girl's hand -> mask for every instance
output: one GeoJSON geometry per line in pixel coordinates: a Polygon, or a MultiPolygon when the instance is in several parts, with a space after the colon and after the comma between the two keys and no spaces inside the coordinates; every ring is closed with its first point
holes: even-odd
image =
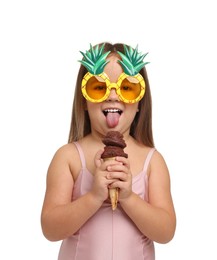
{"type": "Polygon", "coordinates": [[[132,193],[132,175],[130,169],[129,160],[123,157],[116,157],[116,161],[115,159],[116,164],[108,165],[106,169],[107,169],[107,179],[112,180],[112,182],[109,186],[109,188],[119,188],[119,196],[118,194],[119,201],[123,200],[129,197],[132,193]]]}
{"type": "Polygon", "coordinates": [[[94,174],[94,179],[91,192],[95,197],[98,200],[102,203],[108,198],[108,191],[109,185],[110,185],[114,182],[114,178],[108,178],[108,167],[110,167],[114,165],[118,166],[122,165],[122,162],[119,162],[115,160],[105,161],[102,158],[101,160],[101,155],[103,151],[98,151],[95,157],[95,166],[96,166],[94,174]]]}

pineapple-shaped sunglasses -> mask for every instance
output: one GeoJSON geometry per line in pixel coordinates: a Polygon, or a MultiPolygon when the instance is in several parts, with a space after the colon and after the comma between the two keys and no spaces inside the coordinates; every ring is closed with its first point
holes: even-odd
{"type": "Polygon", "coordinates": [[[100,48],[98,44],[94,49],[90,44],[90,50],[85,53],[81,52],[83,56],[83,60],[79,61],[84,66],[87,68],[88,72],[84,75],[81,88],[83,96],[89,101],[96,103],[101,102],[106,100],[110,94],[111,89],[116,89],[116,92],[120,100],[126,103],[135,103],[141,100],[145,93],[145,82],[142,76],[139,72],[148,62],[143,62],[143,60],[148,53],[141,55],[138,51],[138,46],[134,50],[130,47],[124,46],[125,54],[118,52],[122,60],[118,60],[122,67],[124,72],[120,75],[116,83],[111,82],[109,78],[103,70],[106,65],[109,61],[106,59],[110,52],[110,51],[104,53],[104,43],[100,48]]]}

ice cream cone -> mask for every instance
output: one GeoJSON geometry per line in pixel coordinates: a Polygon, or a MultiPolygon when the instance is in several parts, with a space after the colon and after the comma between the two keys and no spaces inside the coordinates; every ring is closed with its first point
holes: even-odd
{"type": "MultiPolygon", "coordinates": [[[[118,188],[109,188],[109,197],[111,201],[112,206],[112,210],[115,210],[117,208],[118,198],[118,188]]],[[[110,160],[115,160],[115,157],[111,157],[110,158],[106,158],[102,159],[105,161],[110,160]]]]}

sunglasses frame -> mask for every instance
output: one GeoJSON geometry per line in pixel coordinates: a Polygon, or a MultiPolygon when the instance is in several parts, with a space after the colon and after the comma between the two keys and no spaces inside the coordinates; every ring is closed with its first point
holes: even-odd
{"type": "Polygon", "coordinates": [[[87,72],[84,76],[82,80],[81,86],[81,90],[84,97],[87,100],[94,103],[99,103],[104,101],[109,97],[111,90],[111,89],[115,89],[119,99],[125,103],[132,104],[140,101],[144,95],[145,93],[145,82],[143,76],[140,74],[139,73],[133,76],[128,75],[123,72],[119,77],[117,82],[116,83],[112,83],[106,73],[104,72],[98,75],[91,74],[90,72],[87,72]],[[139,82],[141,86],[141,90],[139,95],[136,99],[130,100],[127,99],[122,96],[120,88],[121,88],[121,83],[122,83],[124,79],[129,78],[129,77],[136,78],[139,82]],[[86,89],[86,86],[87,82],[93,77],[99,77],[103,79],[106,84],[106,91],[105,95],[101,98],[96,100],[88,96],[86,89]]]}

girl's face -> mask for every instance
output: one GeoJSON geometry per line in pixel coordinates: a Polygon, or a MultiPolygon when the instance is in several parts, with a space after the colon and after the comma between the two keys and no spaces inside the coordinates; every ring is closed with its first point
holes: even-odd
{"type": "MultiPolygon", "coordinates": [[[[120,133],[125,133],[130,131],[130,127],[138,110],[138,102],[133,104],[128,104],[120,101],[115,89],[112,89],[109,96],[105,101],[98,103],[94,103],[87,101],[87,109],[89,114],[91,125],[91,129],[92,133],[97,132],[101,134],[101,135],[105,135],[109,130],[114,130],[122,132],[120,133]]],[[[117,82],[118,79],[123,70],[120,64],[117,62],[120,58],[115,55],[108,56],[109,63],[105,67],[104,71],[108,76],[111,82],[117,82]]]]}

